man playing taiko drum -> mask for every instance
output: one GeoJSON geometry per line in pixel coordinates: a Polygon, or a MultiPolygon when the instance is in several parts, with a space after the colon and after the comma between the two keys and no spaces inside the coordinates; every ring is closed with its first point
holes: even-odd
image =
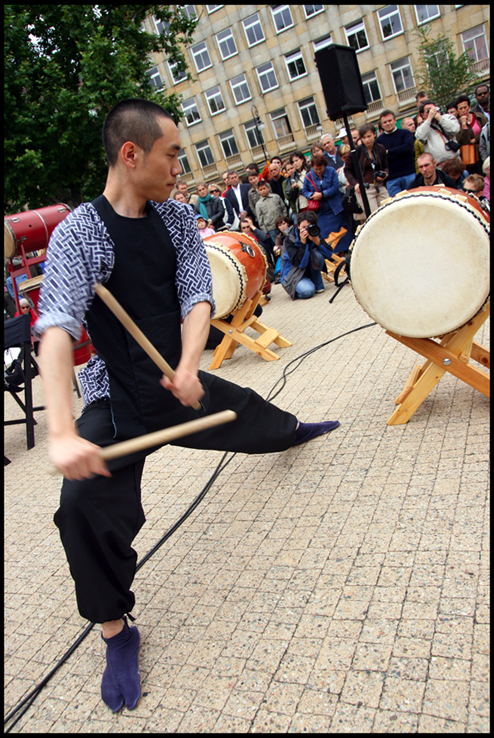
{"type": "Polygon", "coordinates": [[[105,190],[94,202],[81,204],[52,232],[35,333],[42,338],[41,361],[50,438],[50,458],[64,475],[60,504],[55,516],[75,584],[79,613],[90,621],[102,623],[102,636],[107,646],[107,665],[101,685],[102,700],[115,712],[124,705],[133,710],[140,696],[138,661],[139,631],[126,620],[136,601],[131,588],[138,556],[130,545],[145,520],[140,497],[140,483],[146,452],[139,452],[110,463],[108,469],[100,458],[99,447],[226,409],[235,410],[238,418],[226,428],[218,427],[190,435],[175,444],[193,448],[265,453],[284,450],[338,427],[338,421],[310,424],[297,423],[297,417],[270,404],[250,389],[241,387],[198,370],[214,307],[210,266],[190,207],[169,198],[181,168],[177,155],[182,147],[176,125],[164,109],[150,101],[130,99],[117,104],[108,114],[103,127],[103,140],[109,167],[105,190]],[[94,283],[103,282],[176,372],[174,380],[165,377],[94,292],[94,283]],[[83,318],[97,354],[79,374],[85,409],[75,425],[71,414],[72,342],[78,339],[83,318]],[[191,408],[200,399],[202,410],[191,408]]]}

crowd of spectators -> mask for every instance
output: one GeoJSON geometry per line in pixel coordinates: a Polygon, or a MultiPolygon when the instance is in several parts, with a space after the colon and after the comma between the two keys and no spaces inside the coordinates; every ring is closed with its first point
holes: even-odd
{"type": "MultiPolygon", "coordinates": [[[[178,182],[173,198],[189,205],[197,217],[201,235],[227,230],[242,231],[257,241],[263,250],[276,281],[280,281],[293,299],[311,297],[324,289],[320,273],[325,261],[335,252],[346,254],[357,227],[367,216],[347,132],[344,127],[338,133],[339,147],[331,134],[324,134],[307,156],[299,149],[284,159],[274,155],[261,172],[255,163],[248,164],[241,182],[237,170],[222,173],[223,183],[196,183],[194,192],[189,192],[187,182],[178,182]],[[330,234],[338,232],[346,228],[346,233],[331,249],[325,242],[330,234]]],[[[440,185],[467,192],[478,199],[484,209],[489,210],[490,188],[490,114],[489,85],[481,84],[475,89],[475,105],[467,94],[461,94],[442,110],[421,90],[416,95],[417,115],[403,118],[399,125],[393,110],[383,110],[376,125],[368,123],[349,131],[360,167],[370,212],[374,212],[385,200],[403,191],[426,185],[440,185]]]]}

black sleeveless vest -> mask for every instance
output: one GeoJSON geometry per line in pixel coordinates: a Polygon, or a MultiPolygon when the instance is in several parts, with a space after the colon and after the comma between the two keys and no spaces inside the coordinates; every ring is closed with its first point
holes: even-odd
{"type": "MultiPolygon", "coordinates": [[[[116,213],[106,198],[102,194],[92,202],[106,226],[114,245],[115,263],[111,276],[105,285],[172,368],[177,368],[181,353],[181,332],[180,307],[175,282],[176,252],[166,227],[156,210],[148,203],[148,214],[142,218],[127,218],[116,213]]],[[[173,424],[173,416],[180,413],[181,403],[159,383],[163,374],[96,294],[93,302],[85,317],[93,346],[106,365],[109,377],[113,421],[118,438],[129,438],[151,432],[173,424]]]]}

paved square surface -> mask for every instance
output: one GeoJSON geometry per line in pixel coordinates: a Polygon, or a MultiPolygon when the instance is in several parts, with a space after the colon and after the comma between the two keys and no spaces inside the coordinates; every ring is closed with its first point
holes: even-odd
{"type": "MultiPolygon", "coordinates": [[[[330,434],[280,454],[234,456],[197,509],[136,575],[134,615],[141,634],[140,662],[142,697],[135,710],[112,715],[99,696],[105,649],[97,625],[54,676],[12,730],[19,733],[280,732],[489,732],[489,532],[488,511],[489,399],[447,373],[406,425],[386,426],[409,372],[423,359],[373,325],[334,342],[293,364],[276,403],[303,421],[340,420],[341,426],[330,434]]],[[[6,714],[47,675],[88,624],[78,615],[73,585],[53,517],[58,504],[60,477],[50,476],[45,412],[36,412],[35,447],[27,452],[24,426],[5,427],[5,453],[12,463],[5,468],[5,690],[6,714]]],[[[260,320],[294,343],[289,349],[274,348],[280,360],[267,363],[241,345],[216,373],[267,396],[289,362],[322,343],[372,321],[362,310],[348,284],[330,305],[335,288],[328,284],[325,292],[307,301],[292,301],[277,284],[260,320]]],[[[193,502],[223,455],[166,446],[147,459],[143,480],[143,502],[147,520],[134,545],[141,559],[193,502]]],[[[5,418],[21,417],[16,404],[6,397],[5,418]]],[[[35,405],[44,403],[40,377],[34,379],[35,405]]],[[[488,347],[488,321],[475,339],[488,347]]],[[[201,367],[207,370],[213,352],[205,352],[201,367]]],[[[75,413],[83,405],[73,392],[75,413]]]]}

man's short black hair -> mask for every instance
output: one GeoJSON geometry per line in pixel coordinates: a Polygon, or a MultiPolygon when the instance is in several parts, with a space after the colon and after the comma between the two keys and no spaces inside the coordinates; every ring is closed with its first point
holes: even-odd
{"type": "Polygon", "coordinates": [[[171,114],[158,104],[144,99],[135,98],[124,100],[116,104],[109,112],[103,125],[102,138],[109,166],[115,166],[118,158],[118,153],[125,142],[131,141],[143,149],[146,154],[150,152],[155,141],[163,135],[158,122],[159,117],[172,119],[171,114]]]}
{"type": "Polygon", "coordinates": [[[306,220],[308,223],[316,225],[318,224],[318,219],[317,214],[313,211],[306,210],[298,213],[297,218],[297,225],[300,226],[300,223],[306,220]]]}
{"type": "Polygon", "coordinates": [[[490,88],[488,84],[487,83],[483,83],[479,85],[475,88],[475,93],[473,94],[477,94],[477,92],[480,88],[485,87],[486,87],[488,92],[490,92],[490,88]]]}

